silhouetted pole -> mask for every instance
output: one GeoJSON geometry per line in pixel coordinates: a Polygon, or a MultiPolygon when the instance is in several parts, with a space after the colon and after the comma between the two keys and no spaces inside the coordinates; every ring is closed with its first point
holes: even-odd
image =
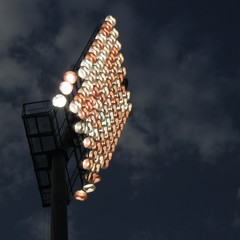
{"type": "Polygon", "coordinates": [[[58,151],[53,154],[51,159],[52,169],[51,181],[52,185],[51,198],[51,240],[68,240],[68,233],[67,210],[67,192],[65,172],[65,163],[66,161],[64,153],[60,151],[58,151]]]}

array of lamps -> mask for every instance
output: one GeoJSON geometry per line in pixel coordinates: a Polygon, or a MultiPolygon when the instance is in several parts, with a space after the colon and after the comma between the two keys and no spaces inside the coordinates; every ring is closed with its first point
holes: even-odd
{"type": "Polygon", "coordinates": [[[121,45],[117,39],[119,34],[115,27],[116,19],[111,16],[107,16],[84,58],[80,64],[77,74],[71,71],[66,72],[64,76],[64,81],[60,84],[59,88],[62,94],[57,94],[53,99],[53,105],[57,107],[63,107],[67,103],[66,96],[73,91],[73,86],[76,82],[79,76],[83,82],[77,93],[69,104],[69,110],[79,118],[79,121],[75,123],[73,127],[76,133],[83,134],[87,136],[83,141],[83,146],[89,149],[82,163],[82,168],[85,169],[85,184],[82,189],[76,191],[74,196],[76,200],[83,201],[87,199],[87,194],[96,190],[95,184],[102,180],[99,174],[101,169],[107,169],[112,159],[112,155],[117,145],[127,119],[132,108],[132,104],[128,102],[130,98],[130,92],[126,90],[124,83],[124,79],[126,75],[126,68],[122,66],[124,59],[123,55],[120,53],[121,45]]]}

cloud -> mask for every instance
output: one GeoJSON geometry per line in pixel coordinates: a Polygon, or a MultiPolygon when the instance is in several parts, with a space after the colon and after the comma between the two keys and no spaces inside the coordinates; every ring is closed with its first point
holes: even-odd
{"type": "Polygon", "coordinates": [[[38,1],[21,0],[17,1],[11,0],[1,0],[0,17],[0,28],[2,32],[0,42],[0,54],[7,53],[9,47],[15,39],[17,37],[21,36],[26,37],[34,28],[38,26],[39,22],[42,20],[40,12],[38,10],[38,1]]]}
{"type": "Polygon", "coordinates": [[[43,240],[48,239],[50,236],[50,224],[49,226],[50,220],[49,209],[47,209],[45,208],[44,210],[40,212],[36,212],[33,214],[20,221],[17,226],[18,229],[24,229],[24,235],[26,235],[28,239],[43,240]]]}

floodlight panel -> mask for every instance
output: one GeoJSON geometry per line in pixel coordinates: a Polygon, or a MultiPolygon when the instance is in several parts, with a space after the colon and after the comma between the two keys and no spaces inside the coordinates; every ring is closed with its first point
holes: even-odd
{"type": "Polygon", "coordinates": [[[82,143],[85,148],[89,149],[85,155],[82,163],[82,167],[86,173],[85,176],[85,186],[75,194],[75,199],[80,200],[87,198],[79,195],[91,192],[96,189],[94,184],[102,180],[98,173],[102,169],[107,169],[112,159],[112,155],[115,150],[127,119],[132,108],[132,104],[128,102],[130,98],[130,92],[126,90],[125,83],[125,77],[127,73],[126,68],[122,65],[124,62],[124,58],[121,52],[122,46],[118,39],[119,33],[115,26],[117,20],[111,16],[107,16],[91,44],[83,59],[75,72],[68,71],[64,76],[64,80],[60,85],[60,91],[65,95],[69,95],[73,90],[73,86],[77,81],[79,76],[80,87],[67,108],[80,119],[73,126],[74,131],[79,134],[85,134],[86,136],[82,143]]]}

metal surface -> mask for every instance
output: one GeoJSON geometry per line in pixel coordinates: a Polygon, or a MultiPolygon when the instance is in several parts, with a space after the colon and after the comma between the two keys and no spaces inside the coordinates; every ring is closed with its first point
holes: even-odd
{"type": "Polygon", "coordinates": [[[68,234],[67,211],[67,200],[66,198],[67,190],[65,171],[66,156],[64,152],[58,151],[52,155],[51,162],[52,166],[51,181],[52,185],[51,198],[51,240],[67,240],[68,238],[68,234]]]}

